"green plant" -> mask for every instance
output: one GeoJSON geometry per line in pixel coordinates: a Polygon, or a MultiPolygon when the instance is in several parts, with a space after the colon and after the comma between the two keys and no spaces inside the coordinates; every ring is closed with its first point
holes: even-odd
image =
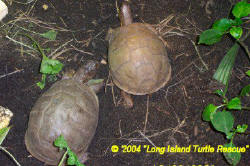
{"type": "MultiPolygon", "coordinates": [[[[54,76],[54,75],[59,73],[62,69],[63,65],[60,61],[53,59],[48,58],[45,54],[43,49],[40,46],[37,41],[36,41],[30,36],[26,34],[20,34],[27,37],[33,42],[33,47],[37,49],[42,55],[42,60],[40,68],[40,72],[42,73],[42,79],[41,81],[37,83],[37,87],[38,86],[42,89],[44,88],[47,75],[50,75],[54,76]]],[[[40,35],[51,40],[55,40],[56,36],[56,32],[54,31],[49,31],[40,35]]]]}
{"type": "Polygon", "coordinates": [[[58,147],[59,147],[60,150],[66,149],[66,150],[58,166],[61,166],[63,163],[67,155],[68,155],[67,164],[68,165],[84,166],[84,164],[81,164],[76,154],[71,150],[63,136],[64,135],[60,135],[54,142],[54,145],[58,147]]]}
{"type": "Polygon", "coordinates": [[[3,141],[6,137],[11,127],[5,127],[1,129],[0,130],[0,150],[1,150],[11,157],[12,159],[16,164],[16,165],[21,166],[20,164],[15,158],[5,147],[1,146],[1,145],[3,141]]]}
{"type": "MultiPolygon", "coordinates": [[[[222,104],[218,106],[217,106],[213,104],[208,104],[204,110],[202,116],[203,121],[211,122],[212,125],[216,130],[225,134],[227,139],[230,140],[229,143],[224,144],[223,147],[231,147],[231,148],[235,147],[233,140],[236,134],[241,134],[245,132],[247,130],[248,126],[247,124],[237,125],[237,127],[233,129],[234,123],[234,118],[231,112],[229,111],[236,110],[250,110],[250,107],[242,107],[240,97],[246,96],[250,96],[250,84],[249,84],[242,89],[240,95],[229,100],[226,96],[226,95],[225,91],[219,90],[218,90],[214,93],[218,95],[222,98],[222,104]]],[[[239,152],[224,152],[223,154],[227,161],[229,163],[233,165],[237,165],[241,158],[241,153],[239,152]]],[[[250,76],[250,70],[245,73],[249,76],[250,76]]]]}
{"type": "Polygon", "coordinates": [[[222,83],[225,85],[227,85],[230,78],[231,72],[234,64],[235,58],[238,52],[239,47],[242,46],[245,50],[247,54],[249,59],[250,59],[250,54],[248,48],[248,46],[243,42],[248,36],[250,32],[249,29],[246,33],[244,37],[242,37],[243,32],[243,28],[241,26],[249,20],[249,17],[245,17],[250,14],[250,3],[247,2],[247,0],[243,0],[243,1],[236,3],[232,10],[232,13],[234,17],[234,19],[224,18],[218,20],[214,22],[211,29],[206,30],[202,32],[199,39],[198,44],[203,44],[210,45],[214,44],[218,42],[222,39],[222,36],[229,33],[236,41],[236,42],[228,52],[221,62],[213,77],[213,78],[222,83]],[[243,22],[243,17],[247,21],[243,22]]]}
{"type": "Polygon", "coordinates": [[[12,126],[8,126],[12,116],[13,116],[13,114],[10,110],[5,108],[1,106],[0,107],[0,150],[1,150],[11,157],[12,159],[16,164],[16,165],[21,166],[17,160],[15,158],[5,147],[1,146],[7,135],[11,127],[12,126]]]}
{"type": "Polygon", "coordinates": [[[237,40],[241,38],[243,31],[242,27],[239,26],[243,24],[243,22],[241,18],[248,16],[250,13],[250,4],[246,1],[248,0],[243,0],[243,1],[236,3],[232,11],[232,13],[235,18],[233,19],[223,18],[214,22],[211,29],[209,29],[203,32],[201,35],[198,43],[200,44],[204,44],[211,45],[216,43],[220,41],[223,35],[229,33],[237,40]]]}
{"type": "Polygon", "coordinates": [[[11,157],[12,159],[16,164],[16,165],[21,166],[17,160],[15,158],[5,147],[1,146],[2,143],[6,137],[11,127],[5,127],[1,129],[0,130],[0,150],[1,150],[11,157]]]}
{"type": "MultiPolygon", "coordinates": [[[[227,91],[230,78],[233,66],[240,46],[243,47],[247,54],[250,60],[250,55],[247,44],[246,46],[243,41],[247,38],[250,32],[249,29],[246,33],[244,37],[242,37],[243,31],[242,25],[244,24],[243,20],[244,16],[246,20],[249,20],[249,17],[245,17],[250,14],[250,5],[247,0],[243,0],[235,4],[232,10],[232,13],[235,19],[223,18],[214,22],[211,29],[205,31],[201,34],[199,39],[198,44],[202,44],[211,45],[216,43],[220,41],[225,34],[230,34],[234,38],[236,42],[234,44],[229,50],[220,63],[213,77],[217,81],[225,85],[225,90],[218,90],[214,93],[218,95],[222,98],[222,104],[218,106],[212,104],[208,104],[205,108],[202,115],[202,119],[205,121],[211,122],[212,126],[218,131],[224,133],[229,141],[229,143],[224,144],[223,147],[235,147],[233,140],[236,134],[240,134],[245,133],[246,129],[248,128],[248,124],[238,125],[234,129],[234,117],[230,111],[235,110],[250,110],[250,107],[242,107],[240,97],[249,96],[250,90],[250,85],[248,85],[242,89],[240,95],[229,100],[226,96],[227,91]]],[[[240,160],[241,156],[241,152],[223,152],[223,154],[229,164],[236,165],[240,160]]],[[[247,75],[250,76],[250,71],[247,71],[247,75]]]]}

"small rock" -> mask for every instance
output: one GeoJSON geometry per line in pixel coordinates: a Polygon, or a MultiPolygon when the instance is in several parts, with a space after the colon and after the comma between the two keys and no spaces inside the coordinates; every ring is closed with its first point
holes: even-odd
{"type": "Polygon", "coordinates": [[[0,22],[8,13],[8,8],[5,3],[0,0],[0,22]]]}

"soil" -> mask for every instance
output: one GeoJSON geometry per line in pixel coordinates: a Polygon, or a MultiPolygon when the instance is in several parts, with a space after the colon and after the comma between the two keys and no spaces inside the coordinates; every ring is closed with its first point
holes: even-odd
{"type": "MultiPolygon", "coordinates": [[[[190,145],[195,145],[216,147],[224,144],[227,140],[223,134],[215,131],[209,123],[202,121],[201,116],[204,107],[210,103],[219,104],[221,99],[213,94],[214,90],[221,87],[212,78],[214,72],[227,51],[233,44],[233,40],[226,35],[221,42],[212,46],[197,45],[201,59],[191,41],[196,42],[200,33],[210,27],[215,20],[229,16],[231,5],[229,0],[157,0],[153,1],[143,0],[134,0],[131,5],[135,21],[161,25],[160,22],[173,14],[173,18],[166,24],[165,31],[170,27],[174,27],[171,32],[163,35],[168,45],[168,52],[172,67],[172,77],[170,81],[165,87],[151,95],[137,96],[132,96],[134,107],[130,109],[124,108],[121,101],[120,90],[109,82],[98,94],[100,105],[100,110],[98,126],[94,137],[88,150],[89,156],[86,166],[125,166],[129,165],[133,166],[174,165],[228,165],[221,153],[200,153],[196,152],[184,153],[146,153],[143,147],[141,152],[129,153],[119,152],[114,154],[111,150],[112,145],[118,145],[121,150],[123,146],[133,145],[142,147],[145,145],[161,147],[174,146],[186,147],[190,145]],[[208,71],[202,62],[201,57],[207,66],[208,71]]],[[[39,53],[17,43],[16,40],[31,46],[31,41],[16,33],[25,33],[30,35],[39,42],[42,48],[50,48],[49,54],[56,50],[53,56],[64,64],[64,70],[68,68],[75,69],[79,67],[81,63],[88,59],[107,61],[107,50],[108,44],[105,40],[105,36],[109,28],[119,27],[120,23],[117,16],[115,0],[86,0],[74,1],[62,0],[44,1],[36,0],[27,4],[8,1],[9,15],[1,22],[0,39],[0,105],[9,108],[14,114],[11,123],[12,127],[2,145],[14,155],[21,165],[28,166],[41,166],[46,165],[30,155],[24,144],[24,135],[27,128],[29,114],[35,102],[54,82],[48,81],[43,91],[35,84],[42,79],[39,70],[41,58],[39,53]],[[41,37],[38,33],[43,33],[54,28],[59,34],[54,42],[41,37]],[[48,5],[48,10],[43,9],[43,5],[48,5]]],[[[249,61],[243,49],[239,50],[229,85],[228,97],[231,98],[239,94],[241,88],[249,84],[249,79],[243,73],[249,69],[249,61]]],[[[232,111],[235,118],[235,124],[249,124],[250,115],[249,111],[232,111]]],[[[234,140],[235,145],[240,147],[249,145],[249,135],[237,135],[234,140]]],[[[15,166],[14,162],[4,152],[0,152],[0,166],[15,166]]],[[[102,64],[95,78],[102,78],[106,81],[109,77],[108,65],[102,64]]],[[[239,165],[244,166],[250,165],[249,148],[242,156],[239,165]]],[[[242,102],[246,107],[250,105],[249,98],[242,98],[242,102]]],[[[56,76],[60,79],[61,73],[56,76]]],[[[117,1],[119,6],[121,1],[117,1]]],[[[249,44],[249,40],[244,42],[249,44]]]]}

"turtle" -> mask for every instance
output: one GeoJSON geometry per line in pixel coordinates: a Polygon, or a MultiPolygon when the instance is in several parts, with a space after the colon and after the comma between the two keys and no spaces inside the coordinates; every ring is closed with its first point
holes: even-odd
{"type": "Polygon", "coordinates": [[[95,75],[98,66],[98,62],[90,60],[77,70],[75,74],[69,74],[72,72],[66,72],[61,80],[55,83],[44,93],[41,96],[36,102],[31,111],[29,116],[28,127],[25,136],[25,144],[28,151],[37,159],[50,165],[57,165],[59,162],[64,152],[62,151],[58,151],[58,148],[53,145],[54,140],[62,134],[72,151],[77,155],[82,163],[86,157],[86,152],[95,133],[98,122],[99,108],[99,102],[96,93],[101,87],[102,83],[93,83],[90,85],[87,81],[95,75]]]}
{"type": "Polygon", "coordinates": [[[127,93],[134,95],[140,95],[151,94],[157,91],[161,88],[164,87],[171,77],[171,67],[166,48],[162,39],[157,33],[155,29],[149,24],[145,23],[133,23],[130,7],[128,2],[124,1],[121,7],[119,12],[119,16],[121,23],[121,27],[114,29],[109,29],[107,34],[106,39],[109,43],[108,54],[108,58],[110,73],[113,81],[119,88],[127,93]]]}

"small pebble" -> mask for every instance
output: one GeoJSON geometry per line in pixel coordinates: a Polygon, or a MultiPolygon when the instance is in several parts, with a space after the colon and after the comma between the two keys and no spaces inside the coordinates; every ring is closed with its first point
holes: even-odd
{"type": "Polygon", "coordinates": [[[0,129],[4,128],[8,126],[11,119],[13,115],[13,113],[8,109],[1,106],[0,107],[0,129]]]}
{"type": "Polygon", "coordinates": [[[194,126],[194,136],[196,137],[198,134],[198,126],[194,126]]]}
{"type": "Polygon", "coordinates": [[[47,4],[43,4],[45,5],[42,5],[42,8],[46,11],[48,9],[48,5],[47,4]]]}
{"type": "Polygon", "coordinates": [[[106,60],[102,59],[100,63],[106,65],[107,64],[106,60]]]}

